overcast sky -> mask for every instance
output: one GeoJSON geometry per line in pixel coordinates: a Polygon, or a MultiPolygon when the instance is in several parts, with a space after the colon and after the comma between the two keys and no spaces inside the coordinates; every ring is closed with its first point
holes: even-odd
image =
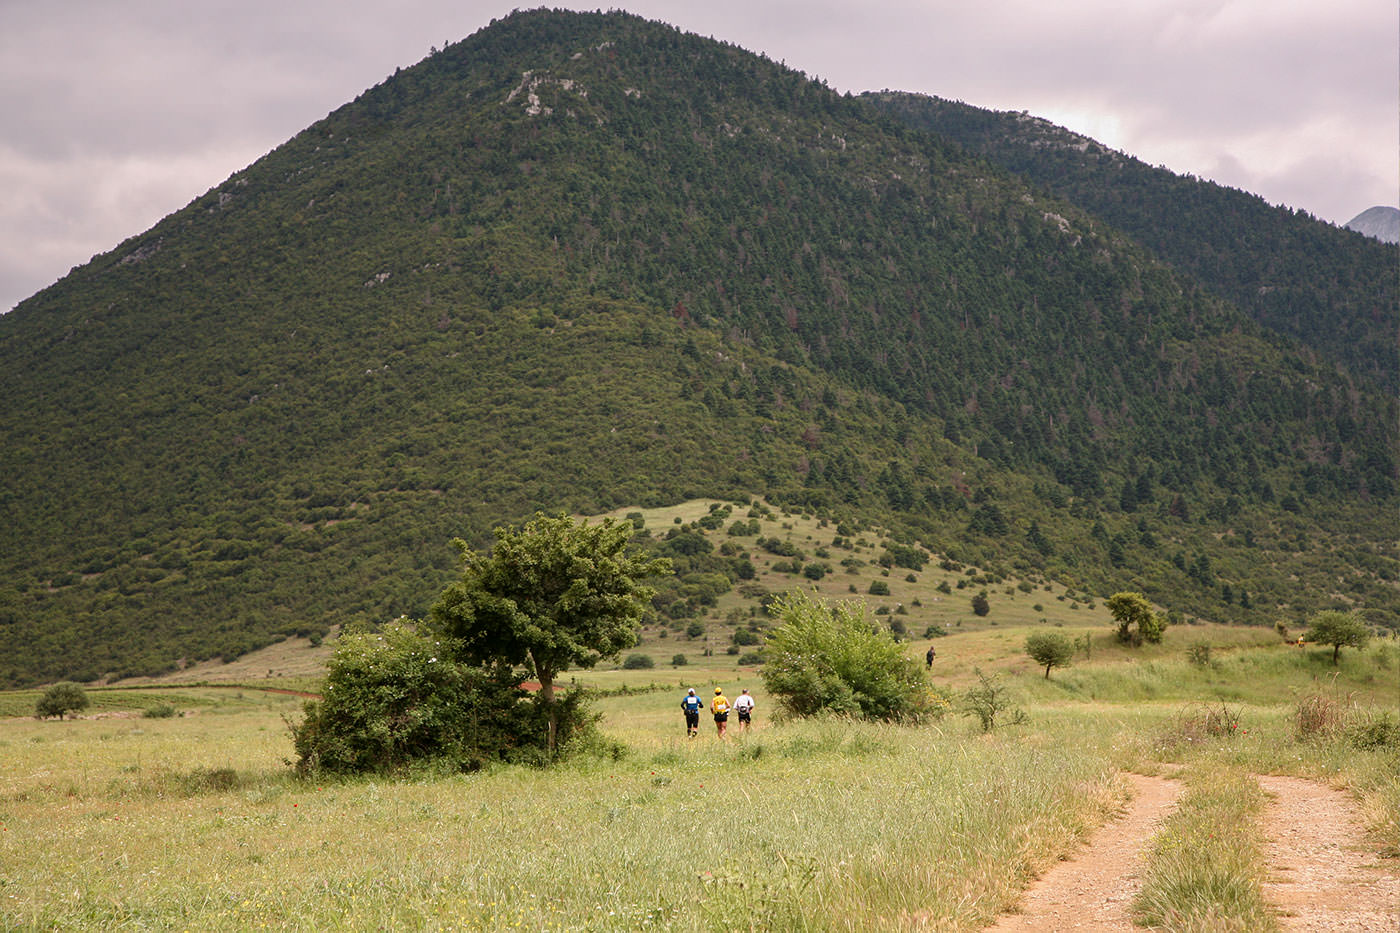
{"type": "MultiPolygon", "coordinates": [[[[923,92],[997,110],[1027,110],[1156,164],[1244,189],[1341,225],[1371,205],[1397,205],[1400,171],[1400,11],[1393,0],[835,0],[635,0],[621,8],[766,54],[844,91],[891,89],[923,92]]],[[[152,225],[393,72],[511,12],[502,0],[0,0],[0,312],[152,225]]]]}

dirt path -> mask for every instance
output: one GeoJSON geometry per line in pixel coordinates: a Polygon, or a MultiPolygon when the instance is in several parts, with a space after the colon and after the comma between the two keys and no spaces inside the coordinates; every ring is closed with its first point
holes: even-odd
{"type": "Polygon", "coordinates": [[[1075,856],[1057,864],[1025,892],[1019,913],[1004,915],[988,933],[1048,933],[1062,931],[1083,931],[1087,933],[1141,933],[1142,928],[1132,925],[1129,910],[1139,886],[1148,841],[1175,805],[1183,787],[1176,781],[1131,774],[1127,775],[1133,786],[1133,797],[1123,815],[1099,828],[1075,856]]]}
{"type": "Polygon", "coordinates": [[[1359,844],[1365,833],[1348,795],[1316,782],[1291,777],[1260,776],[1260,785],[1271,797],[1263,816],[1270,875],[1263,892],[1266,899],[1281,911],[1280,928],[1288,933],[1396,933],[1400,928],[1400,873],[1393,867],[1383,865],[1375,853],[1359,844]]]}
{"type": "MultiPolygon", "coordinates": [[[[1263,831],[1270,874],[1262,894],[1280,914],[1280,928],[1287,933],[1398,933],[1400,929],[1400,868],[1386,864],[1364,844],[1365,832],[1348,795],[1316,782],[1293,777],[1261,776],[1258,781],[1271,799],[1265,809],[1263,831]]],[[[1160,824],[1174,807],[1182,787],[1167,779],[1129,775],[1135,793],[1124,815],[1099,828],[1075,856],[1053,867],[1025,892],[1019,913],[1005,915],[986,933],[1016,933],[1077,931],[1084,933],[1142,933],[1130,921],[1129,908],[1138,888],[1147,845],[1160,824]]]]}

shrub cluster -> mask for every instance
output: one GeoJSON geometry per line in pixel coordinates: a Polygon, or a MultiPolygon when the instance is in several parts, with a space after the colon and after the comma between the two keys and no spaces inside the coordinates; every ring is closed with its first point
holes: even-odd
{"type": "Polygon", "coordinates": [[[976,667],[974,671],[979,680],[978,684],[967,689],[962,696],[962,712],[977,719],[983,732],[989,733],[994,730],[998,716],[1005,712],[1009,712],[1014,724],[1024,723],[1027,718],[1024,710],[1013,706],[1005,687],[995,675],[988,675],[976,667]]]}
{"type": "Polygon", "coordinates": [[[798,591],[779,597],[772,610],[779,624],[769,635],[764,649],[762,677],[766,688],[787,712],[801,717],[827,712],[872,719],[908,721],[921,719],[930,713],[930,693],[921,666],[912,658],[908,657],[890,632],[868,621],[860,607],[849,604],[833,606],[798,591]]]}
{"type": "Polygon", "coordinates": [[[1356,708],[1349,697],[1344,698],[1333,691],[1320,691],[1306,695],[1299,700],[1294,719],[1296,738],[1300,741],[1329,741],[1339,737],[1354,748],[1368,750],[1400,748],[1400,723],[1390,710],[1378,712],[1356,708]]]}
{"type": "Polygon", "coordinates": [[[1183,710],[1163,729],[1157,740],[1158,747],[1164,753],[1173,753],[1187,745],[1197,745],[1211,739],[1228,739],[1240,734],[1241,713],[1222,702],[1217,705],[1202,703],[1183,710]]]}
{"type": "MultiPolygon", "coordinates": [[[[292,727],[298,773],[398,772],[416,761],[438,761],[456,769],[473,770],[494,759],[542,761],[547,751],[548,718],[537,705],[526,701],[528,695],[510,666],[476,667],[454,661],[440,641],[410,622],[397,622],[376,633],[353,633],[342,636],[331,660],[322,700],[307,702],[303,721],[292,727]]],[[[580,707],[581,695],[571,691],[560,698],[560,745],[592,724],[580,707]]]]}
{"type": "Polygon", "coordinates": [[[90,702],[86,693],[79,684],[67,681],[62,681],[49,686],[36,702],[35,712],[36,718],[43,719],[56,716],[61,719],[67,714],[86,709],[90,702]]]}

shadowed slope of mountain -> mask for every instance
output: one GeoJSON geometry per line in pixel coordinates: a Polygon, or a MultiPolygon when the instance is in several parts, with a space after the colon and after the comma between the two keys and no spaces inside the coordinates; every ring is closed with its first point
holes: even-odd
{"type": "Polygon", "coordinates": [[[1049,122],[1023,113],[998,112],[918,94],[882,92],[864,98],[903,122],[959,144],[1132,235],[1165,262],[1190,275],[1270,329],[1298,339],[1320,360],[1332,361],[1394,393],[1400,389],[1400,361],[1394,341],[1400,321],[1395,250],[1291,209],[1271,206],[1255,195],[1151,166],[1049,122]]]}
{"type": "Polygon", "coordinates": [[[861,510],[968,562],[1070,579],[1087,588],[1138,587],[1186,612],[1257,621],[1334,602],[1338,540],[1349,535],[1368,562],[1341,598],[1350,605],[1392,605],[1395,559],[1372,524],[1394,493],[1393,402],[1307,359],[1095,218],[766,59],[629,15],[518,13],[386,80],[152,228],[62,279],[0,321],[0,517],[9,532],[0,546],[0,682],[160,670],[180,659],[235,655],[286,634],[422,612],[454,572],[451,535],[484,541],[491,525],[541,509],[586,512],[702,496],[762,495],[826,514],[861,510]]]}

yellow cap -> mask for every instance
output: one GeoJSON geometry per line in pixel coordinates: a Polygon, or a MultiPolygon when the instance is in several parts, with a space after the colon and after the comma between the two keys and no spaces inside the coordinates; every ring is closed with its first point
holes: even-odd
{"type": "Polygon", "coordinates": [[[716,686],[715,690],[715,694],[718,695],[722,694],[722,688],[716,686]]]}

